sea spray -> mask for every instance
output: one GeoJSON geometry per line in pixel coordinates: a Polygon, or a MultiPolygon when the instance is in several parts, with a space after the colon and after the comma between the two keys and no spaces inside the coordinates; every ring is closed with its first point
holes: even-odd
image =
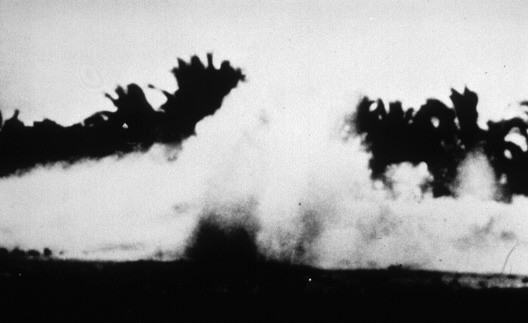
{"type": "Polygon", "coordinates": [[[38,168],[21,177],[11,177],[0,180],[0,244],[8,247],[37,248],[50,247],[66,258],[125,260],[130,259],[148,259],[157,254],[169,260],[184,257],[204,216],[214,216],[216,222],[233,222],[233,205],[246,211],[239,214],[250,217],[258,250],[265,258],[329,268],[383,268],[395,264],[424,269],[481,272],[507,272],[528,274],[528,199],[515,195],[510,204],[494,201],[486,160],[470,155],[459,172],[457,197],[434,198],[421,188],[430,176],[423,165],[400,164],[389,172],[392,189],[371,180],[368,165],[369,156],[358,137],[343,142],[336,134],[335,123],[345,109],[313,105],[303,106],[289,98],[260,102],[243,91],[240,98],[228,98],[223,110],[197,124],[197,135],[184,142],[175,159],[167,160],[169,147],[156,145],[146,153],[131,154],[121,158],[109,157],[99,161],[87,161],[64,169],[61,165],[38,168]],[[256,108],[246,109],[251,102],[259,102],[256,108]],[[487,181],[485,186],[475,181],[487,181]],[[206,210],[216,210],[213,215],[206,210]]]}

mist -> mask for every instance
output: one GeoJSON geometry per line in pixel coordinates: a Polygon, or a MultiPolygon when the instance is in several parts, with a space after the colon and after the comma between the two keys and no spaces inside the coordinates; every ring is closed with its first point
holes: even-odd
{"type": "Polygon", "coordinates": [[[138,259],[177,260],[231,259],[268,260],[330,268],[385,268],[394,264],[411,268],[462,272],[497,272],[528,274],[526,83],[528,72],[525,2],[242,2],[0,1],[0,134],[5,133],[7,120],[28,123],[36,121],[32,128],[51,128],[52,137],[40,136],[44,132],[31,132],[31,146],[13,136],[0,143],[0,248],[53,249],[53,256],[62,259],[126,261],[138,259]],[[375,119],[390,110],[391,102],[400,100],[401,113],[427,104],[429,98],[449,118],[448,140],[410,129],[406,137],[378,123],[364,132],[350,117],[359,111],[366,97],[380,98],[390,109],[364,109],[375,119]],[[208,53],[213,53],[218,63],[223,59],[231,61],[233,76],[220,81],[221,86],[236,80],[222,92],[191,91],[186,100],[190,116],[179,109],[186,104],[171,104],[184,90],[168,69],[196,54],[204,63],[208,53]],[[469,113],[469,132],[458,132],[450,97],[470,98],[473,90],[478,94],[478,116],[469,113]],[[425,140],[422,148],[412,144],[417,137],[425,140]],[[91,125],[111,126],[94,133],[91,125]],[[436,149],[432,154],[421,154],[423,147],[436,149]],[[373,140],[369,136],[378,130],[383,134],[373,140]],[[170,118],[164,106],[176,111],[170,118]],[[140,113],[127,113],[139,107],[140,113]]]}
{"type": "Polygon", "coordinates": [[[131,153],[120,158],[112,156],[96,161],[89,160],[66,167],[59,163],[35,168],[25,175],[8,177],[0,180],[1,245],[11,248],[51,248],[59,258],[92,260],[181,259],[194,255],[187,250],[196,241],[196,227],[208,217],[220,226],[246,228],[263,258],[327,268],[385,268],[392,265],[401,265],[412,268],[466,272],[489,272],[528,273],[527,248],[528,225],[526,221],[527,198],[514,195],[510,203],[499,202],[494,197],[497,184],[484,154],[470,154],[460,166],[457,177],[457,196],[435,197],[422,186],[431,177],[424,163],[415,166],[407,163],[392,166],[387,173],[393,184],[391,188],[371,178],[368,154],[359,136],[344,140],[343,125],[351,106],[345,102],[313,98],[311,107],[301,103],[292,95],[264,99],[249,82],[229,95],[219,111],[197,123],[195,135],[184,141],[179,148],[156,144],[146,152],[131,153]]]}

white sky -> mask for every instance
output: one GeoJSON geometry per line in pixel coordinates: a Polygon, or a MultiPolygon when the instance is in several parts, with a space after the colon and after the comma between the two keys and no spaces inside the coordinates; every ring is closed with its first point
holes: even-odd
{"type": "MultiPolygon", "coordinates": [[[[260,96],[287,96],[300,105],[312,98],[345,98],[352,109],[358,93],[389,100],[402,99],[404,106],[419,106],[427,97],[436,97],[447,102],[450,88],[462,90],[466,84],[479,94],[483,117],[500,117],[506,105],[528,98],[528,1],[314,1],[45,1],[0,1],[0,108],[7,118],[15,107],[22,111],[22,120],[29,121],[48,117],[65,124],[74,123],[100,109],[112,109],[111,103],[102,96],[104,92],[113,90],[116,85],[136,82],[141,85],[152,83],[170,90],[176,89],[170,70],[176,63],[176,57],[187,59],[194,53],[204,58],[207,51],[213,51],[217,65],[221,59],[230,59],[235,66],[243,67],[250,81],[243,85],[260,92],[260,96]]],[[[150,90],[149,97],[158,106],[160,97],[150,90]]]]}

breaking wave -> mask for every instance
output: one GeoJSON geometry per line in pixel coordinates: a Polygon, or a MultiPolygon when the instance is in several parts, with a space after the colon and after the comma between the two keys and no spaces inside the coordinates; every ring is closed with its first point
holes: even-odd
{"type": "Polygon", "coordinates": [[[226,98],[220,110],[196,124],[196,135],[189,138],[178,148],[155,143],[148,151],[79,162],[65,168],[59,163],[39,166],[21,176],[12,176],[0,179],[0,245],[10,248],[36,249],[51,248],[58,257],[93,260],[175,259],[186,258],[202,260],[217,257],[221,259],[272,259],[327,268],[384,268],[391,265],[401,265],[413,268],[454,271],[528,273],[528,198],[513,194],[508,203],[496,198],[500,186],[486,154],[478,151],[466,155],[457,167],[452,189],[457,194],[436,196],[429,184],[433,176],[427,163],[404,162],[388,165],[383,179],[372,178],[370,160],[372,156],[359,135],[343,140],[342,123],[350,109],[346,106],[325,106],[318,101],[308,104],[286,98],[266,100],[255,94],[255,85],[246,85],[226,98]]]}

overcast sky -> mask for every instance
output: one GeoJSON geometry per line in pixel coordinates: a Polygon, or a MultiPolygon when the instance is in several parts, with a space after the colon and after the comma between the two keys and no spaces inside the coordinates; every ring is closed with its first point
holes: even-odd
{"type": "MultiPolygon", "coordinates": [[[[22,120],[29,121],[48,117],[65,124],[74,123],[100,109],[112,109],[112,105],[102,94],[118,85],[136,82],[142,86],[151,83],[173,91],[176,86],[169,69],[176,65],[176,56],[187,59],[194,53],[204,58],[207,51],[214,52],[216,61],[228,59],[235,65],[243,68],[250,81],[244,85],[266,96],[286,96],[301,104],[310,97],[341,98],[352,106],[359,93],[390,100],[401,99],[405,107],[421,105],[428,96],[447,100],[451,86],[461,91],[466,84],[480,95],[481,108],[485,117],[500,117],[506,105],[528,98],[528,1],[345,1],[45,1],[12,1],[0,0],[0,108],[6,117],[15,107],[22,111],[22,120]]],[[[148,97],[157,107],[162,97],[149,89],[148,97]]]]}

